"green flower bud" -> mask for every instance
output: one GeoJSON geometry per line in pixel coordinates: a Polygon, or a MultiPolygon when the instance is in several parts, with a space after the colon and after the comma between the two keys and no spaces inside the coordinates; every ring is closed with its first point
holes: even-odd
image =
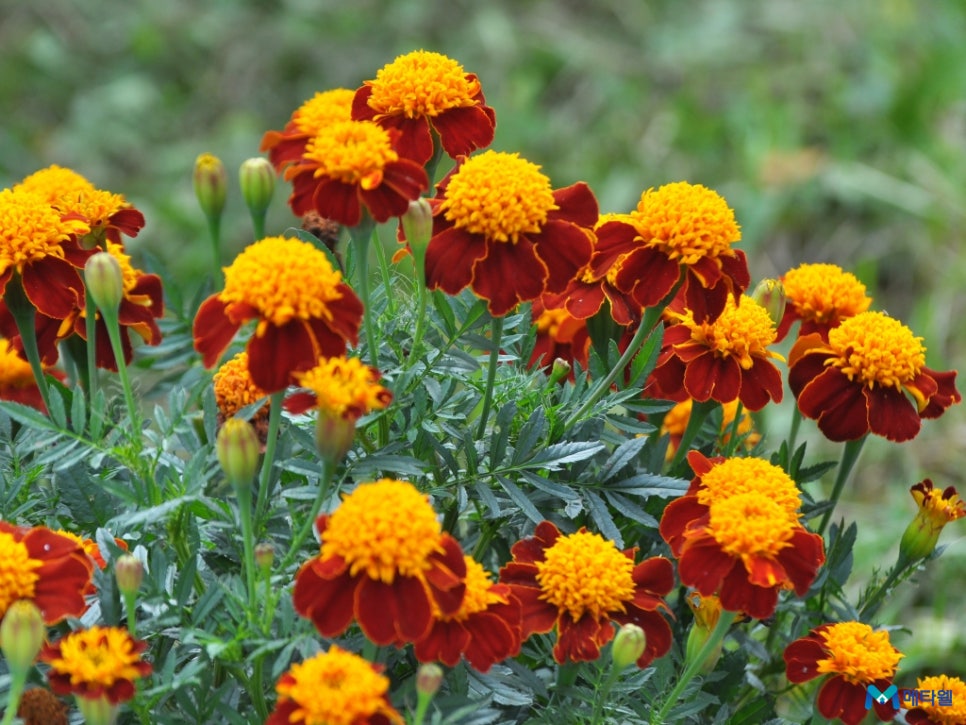
{"type": "Polygon", "coordinates": [[[438,664],[432,663],[425,663],[420,665],[417,672],[416,688],[419,698],[432,698],[437,693],[441,686],[444,676],[444,671],[438,664]]]}
{"type": "Polygon", "coordinates": [[[646,636],[644,631],[640,626],[629,623],[621,626],[615,638],[612,648],[612,658],[614,667],[619,671],[635,663],[644,652],[646,644],[646,636]]]}
{"type": "Polygon", "coordinates": [[[275,170],[267,159],[261,157],[249,158],[241,164],[239,175],[241,192],[244,200],[252,216],[260,217],[265,214],[270,204],[274,192],[276,177],[275,170]]]}
{"type": "Polygon", "coordinates": [[[572,368],[571,364],[568,361],[558,357],[553,362],[549,378],[549,384],[552,385],[562,382],[570,375],[572,368]]]}
{"type": "MultiPolygon", "coordinates": [[[[690,663],[696,660],[716,627],[722,610],[722,606],[718,597],[712,595],[703,597],[697,592],[692,592],[688,597],[687,601],[694,615],[694,622],[689,632],[686,647],[685,663],[690,663]]],[[[703,663],[700,670],[700,674],[708,674],[714,669],[721,655],[721,644],[714,650],[703,663]]]]}
{"type": "Polygon", "coordinates": [[[17,672],[24,673],[32,666],[44,642],[46,631],[42,615],[39,609],[32,600],[21,599],[13,602],[7,610],[0,625],[0,645],[8,667],[12,673],[17,672]]]}
{"type": "Polygon", "coordinates": [[[345,417],[337,413],[320,408],[316,428],[316,443],[321,457],[333,466],[343,459],[352,446],[355,438],[356,420],[353,416],[345,417]]]}
{"type": "Polygon", "coordinates": [[[98,252],[90,257],[85,264],[85,281],[92,299],[102,314],[116,315],[124,296],[123,275],[120,264],[114,256],[107,252],[98,252]]]}
{"type": "Polygon", "coordinates": [[[93,698],[78,696],[75,698],[78,708],[82,714],[86,725],[114,725],[116,722],[119,706],[111,703],[107,695],[107,693],[97,698],[93,698]]]}
{"type": "Polygon", "coordinates": [[[209,153],[203,153],[196,158],[193,178],[195,194],[204,213],[210,219],[219,219],[224,209],[227,192],[227,173],[221,159],[209,153]]]}
{"type": "Polygon", "coordinates": [[[271,543],[263,542],[256,545],[254,549],[254,556],[256,565],[262,570],[263,574],[267,575],[270,571],[273,563],[275,551],[274,547],[271,543]]]}
{"type": "Polygon", "coordinates": [[[241,490],[249,490],[258,468],[260,449],[260,442],[254,429],[249,422],[238,418],[231,418],[225,422],[218,434],[216,442],[216,451],[218,459],[227,477],[234,487],[241,490]]]}
{"type": "Polygon", "coordinates": [[[144,575],[144,567],[142,563],[138,558],[131,554],[125,554],[118,557],[114,564],[114,569],[115,577],[119,591],[126,596],[132,596],[137,593],[142,583],[144,575]]]}
{"type": "Polygon", "coordinates": [[[781,280],[773,279],[765,279],[758,283],[751,296],[754,300],[766,310],[777,327],[784,314],[786,302],[785,290],[781,280]]]}
{"type": "Polygon", "coordinates": [[[408,209],[401,218],[404,235],[420,269],[422,268],[429,241],[432,235],[433,221],[432,207],[425,198],[421,197],[415,201],[411,201],[408,209]]]}
{"type": "Polygon", "coordinates": [[[919,506],[919,510],[904,532],[900,542],[900,558],[904,557],[908,562],[917,561],[927,557],[934,551],[942,529],[950,522],[966,516],[966,503],[959,495],[954,487],[950,486],[943,490],[936,489],[930,479],[926,479],[911,487],[910,492],[919,506]]]}

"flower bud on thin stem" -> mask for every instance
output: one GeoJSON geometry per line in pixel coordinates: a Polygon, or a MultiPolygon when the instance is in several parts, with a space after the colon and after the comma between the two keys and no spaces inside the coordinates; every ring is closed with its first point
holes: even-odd
{"type": "Polygon", "coordinates": [[[85,282],[93,300],[100,312],[107,319],[115,319],[124,295],[123,274],[119,263],[115,257],[107,252],[98,252],[90,257],[85,264],[85,282]]]}
{"type": "Polygon", "coordinates": [[[776,279],[765,279],[758,283],[751,296],[755,301],[765,309],[776,326],[781,322],[786,304],[786,295],[783,283],[776,279]]]}
{"type": "Polygon", "coordinates": [[[194,169],[194,190],[200,206],[206,217],[213,250],[216,276],[221,274],[221,254],[220,250],[221,220],[227,194],[227,173],[221,160],[210,153],[203,153],[197,157],[194,169]]]}
{"type": "Polygon", "coordinates": [[[10,676],[6,710],[2,725],[7,725],[13,722],[13,717],[18,709],[28,675],[43,644],[46,631],[42,615],[38,607],[30,600],[17,600],[10,605],[0,624],[0,645],[10,676]]]}
{"type": "Polygon", "coordinates": [[[646,644],[646,636],[644,631],[640,626],[628,623],[621,626],[615,638],[612,648],[613,667],[619,671],[635,663],[644,652],[646,644]]]}
{"type": "Polygon", "coordinates": [[[223,426],[218,434],[216,442],[216,451],[218,459],[228,479],[237,490],[249,491],[258,468],[260,445],[257,434],[249,422],[238,418],[230,418],[223,426]]]}
{"type": "Polygon", "coordinates": [[[433,698],[440,689],[444,676],[444,671],[440,666],[434,663],[423,663],[418,669],[416,682],[417,700],[417,706],[414,718],[414,725],[422,725],[427,709],[433,698]]]}
{"type": "Polygon", "coordinates": [[[252,219],[256,240],[265,237],[264,224],[265,217],[274,192],[276,177],[275,170],[267,159],[260,157],[254,157],[243,162],[239,172],[241,193],[252,219]]]}

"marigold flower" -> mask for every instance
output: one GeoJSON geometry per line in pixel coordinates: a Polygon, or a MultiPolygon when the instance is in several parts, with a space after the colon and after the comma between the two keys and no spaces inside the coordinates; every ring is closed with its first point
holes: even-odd
{"type": "Polygon", "coordinates": [[[356,93],[352,105],[352,117],[357,120],[372,120],[387,128],[397,129],[402,133],[398,146],[400,154],[421,164],[427,163],[434,155],[434,131],[444,151],[454,158],[491,145],[495,130],[495,112],[486,103],[477,75],[465,73],[459,62],[437,53],[418,50],[398,57],[378,71],[374,80],[367,81],[356,93]]]}
{"type": "Polygon", "coordinates": [[[469,285],[478,296],[488,300],[489,311],[495,316],[503,316],[521,302],[534,300],[546,292],[562,292],[574,276],[589,260],[592,249],[592,227],[598,216],[597,202],[590,190],[583,182],[554,191],[548,178],[535,165],[516,154],[488,151],[468,159],[462,159],[439,186],[439,192],[434,201],[434,229],[426,254],[427,285],[454,295],[469,285]]]}
{"type": "Polygon", "coordinates": [[[389,679],[381,674],[382,667],[333,645],[328,650],[293,666],[281,676],[276,686],[279,697],[275,708],[265,725],[403,725],[404,719],[391,705],[389,698],[389,679]]]}
{"type": "Polygon", "coordinates": [[[293,112],[288,122],[282,131],[266,131],[259,146],[261,151],[268,152],[269,158],[276,171],[281,172],[287,165],[297,162],[302,155],[309,140],[333,123],[351,120],[351,108],[355,90],[337,88],[317,93],[293,112]]]}
{"type": "Polygon", "coordinates": [[[942,691],[950,693],[951,697],[949,704],[941,704],[931,703],[918,705],[909,709],[905,714],[906,722],[910,725],[961,725],[966,722],[966,682],[959,678],[945,675],[918,677],[917,689],[935,692],[942,691]]]}
{"type": "Polygon", "coordinates": [[[577,318],[564,308],[546,308],[544,298],[538,298],[532,302],[532,316],[536,331],[536,342],[528,364],[531,368],[537,365],[549,370],[558,358],[566,361],[572,365],[578,362],[585,370],[588,365],[590,342],[589,333],[585,321],[577,318]]]}
{"type": "Polygon", "coordinates": [[[69,721],[67,715],[68,709],[66,705],[47,689],[36,687],[25,691],[19,703],[17,715],[25,725],[68,725],[69,721]]]}
{"type": "Polygon", "coordinates": [[[39,658],[50,665],[48,676],[52,691],[61,695],[71,694],[89,700],[104,700],[114,705],[130,700],[136,694],[133,680],[149,675],[152,671],[151,665],[141,659],[141,655],[147,648],[147,643],[132,638],[125,628],[94,626],[88,629],[75,631],[53,644],[46,644],[39,658]]]}
{"type": "MultiPolygon", "coordinates": [[[[243,351],[235,355],[220,366],[213,377],[213,386],[215,401],[219,411],[219,417],[222,423],[244,408],[266,398],[269,394],[254,383],[249,372],[248,354],[243,351]]],[[[251,418],[252,425],[256,425],[259,421],[267,420],[269,413],[269,405],[267,401],[251,418]]]]}
{"type": "MultiPolygon", "coordinates": [[[[9,340],[0,337],[0,400],[8,400],[33,407],[41,411],[46,412],[41,392],[33,375],[31,366],[9,340]]],[[[64,377],[62,372],[47,370],[48,374],[53,374],[60,379],[64,377]]]]}
{"type": "MultiPolygon", "coordinates": [[[[685,648],[686,662],[691,662],[696,659],[711,636],[718,623],[723,608],[719,598],[713,595],[701,596],[699,592],[694,591],[689,593],[686,600],[694,616],[694,621],[688,633],[688,637],[685,648]]],[[[704,662],[701,670],[702,674],[706,674],[713,670],[720,656],[723,642],[719,642],[716,648],[704,662]]]]}
{"type": "Polygon", "coordinates": [[[866,293],[866,287],[851,273],[834,264],[803,264],[786,273],[782,278],[787,303],[778,330],[778,340],[784,339],[795,320],[801,322],[798,337],[818,332],[826,340],[829,330],[839,325],[843,320],[868,310],[872,300],[866,293]]]}
{"type": "Polygon", "coordinates": [[[37,171],[24,178],[14,189],[40,195],[48,205],[53,206],[64,200],[76,200],[91,192],[95,191],[96,187],[82,175],[71,169],[54,164],[37,171]]]}
{"type": "Polygon", "coordinates": [[[462,552],[456,540],[444,532],[427,498],[408,482],[384,479],[358,486],[332,514],[320,516],[316,524],[322,542],[320,554],[304,564],[297,573],[293,596],[296,612],[311,619],[322,636],[338,637],[355,619],[371,642],[381,645],[415,642],[426,636],[433,623],[434,605],[442,614],[454,614],[462,603],[466,570],[462,552]]]}
{"type": "MultiPolygon", "coordinates": [[[[826,624],[812,630],[808,635],[793,642],[785,649],[786,676],[790,682],[798,684],[826,675],[818,694],[817,705],[819,713],[826,719],[840,719],[847,725],[856,725],[867,716],[866,699],[869,685],[874,685],[881,691],[887,689],[895,674],[898,662],[904,656],[890,644],[888,631],[874,631],[869,625],[859,622],[845,622],[836,624],[826,624]]],[[[890,700],[884,703],[873,701],[873,706],[880,720],[892,720],[897,712],[890,700]]]]}
{"type": "MultiPolygon", "coordinates": [[[[687,427],[693,407],[693,401],[689,398],[677,404],[666,413],[662,421],[660,433],[669,436],[669,443],[666,455],[668,461],[672,459],[687,427]]],[[[738,412],[739,400],[734,400],[729,403],[722,404],[721,409],[722,419],[720,429],[719,446],[727,445],[730,440],[736,416],[738,412]]],[[[754,421],[748,410],[744,409],[738,423],[737,434],[745,449],[750,450],[760,441],[761,435],[753,431],[754,421]]]]}
{"type": "Polygon", "coordinates": [[[393,217],[400,217],[408,210],[410,202],[416,200],[429,186],[428,176],[421,165],[400,155],[395,146],[399,131],[385,129],[371,121],[339,121],[328,125],[307,141],[305,149],[299,160],[285,169],[285,178],[294,184],[289,204],[295,214],[301,216],[311,211],[350,227],[360,224],[364,207],[376,222],[384,222],[393,217]]]}
{"type": "Polygon", "coordinates": [[[258,321],[255,333],[247,346],[249,369],[253,383],[269,393],[281,390],[290,385],[292,373],[313,368],[320,358],[345,354],[347,343],[356,344],[363,310],[359,299],[333,267],[324,253],[309,243],[285,237],[268,237],[246,248],[225,271],[225,289],[203,301],[194,322],[195,347],[202,354],[205,367],[213,367],[242,324],[253,319],[258,321]]]}
{"type": "Polygon", "coordinates": [[[0,521],[0,618],[12,603],[20,599],[31,599],[41,611],[47,625],[55,624],[70,616],[79,617],[87,608],[84,596],[92,577],[93,563],[81,546],[70,538],[58,534],[44,527],[25,528],[0,521]]]}
{"type": "Polygon", "coordinates": [[[778,354],[767,349],[776,336],[774,323],[764,308],[748,296],[742,296],[738,305],[729,295],[719,316],[713,321],[697,322],[693,313],[686,309],[683,314],[671,313],[675,321],[665,331],[660,355],[652,375],[651,395],[677,401],[689,398],[701,402],[711,399],[723,403],[739,401],[750,411],[760,410],[770,401],[780,402],[783,396],[782,377],[770,359],[784,359],[778,354]]]}
{"type": "MultiPolygon", "coordinates": [[[[101,552],[98,544],[94,539],[77,534],[63,529],[57,529],[54,533],[72,540],[80,546],[95,565],[100,569],[106,568],[106,562],[101,552]]],[[[127,542],[114,536],[114,543],[121,549],[125,551],[129,548],[127,542]]],[[[94,591],[92,587],[89,591],[94,591]]]]}
{"type": "Polygon", "coordinates": [[[517,542],[511,550],[514,559],[500,570],[500,581],[508,585],[523,607],[523,637],[549,632],[556,626],[557,638],[553,651],[557,663],[597,660],[601,648],[615,636],[614,624],[634,623],[646,633],[646,647],[636,663],[642,668],[668,652],[671,642],[671,628],[659,611],[668,611],[663,599],[674,586],[671,562],[662,557],[653,557],[635,564],[636,547],[622,551],[612,542],[583,528],[571,535],[563,535],[552,522],[544,521],[537,526],[534,536],[517,542]]]}
{"type": "Polygon", "coordinates": [[[950,522],[966,516],[966,503],[952,485],[943,490],[936,489],[930,479],[925,479],[911,487],[910,491],[919,508],[916,516],[906,529],[900,541],[900,554],[912,562],[930,555],[935,547],[942,529],[950,522]]]}
{"type": "Polygon", "coordinates": [[[475,670],[485,673],[496,663],[519,653],[521,642],[522,612],[520,603],[512,594],[509,585],[492,582],[482,565],[469,556],[463,556],[466,565],[465,592],[462,603],[457,611],[446,615],[434,606],[434,622],[427,636],[415,642],[414,653],[420,662],[439,661],[450,667],[456,666],[463,655],[475,670]]]}
{"type": "Polygon", "coordinates": [[[802,414],[817,421],[819,429],[831,441],[855,440],[871,432],[897,442],[910,440],[919,433],[922,418],[938,418],[950,405],[962,401],[955,384],[956,371],[938,372],[925,366],[925,348],[920,337],[916,337],[907,326],[881,312],[863,312],[847,319],[829,331],[827,342],[817,332],[798,338],[789,355],[789,383],[802,414]]]}
{"type": "Polygon", "coordinates": [[[693,450],[687,457],[695,475],[687,493],[667,506],[660,522],[660,533],[678,559],[678,571],[682,584],[695,588],[703,596],[718,596],[725,610],[743,612],[754,618],[766,619],[774,612],[780,590],[793,588],[800,597],[807,592],[825,559],[823,538],[805,530],[800,521],[800,495],[794,481],[780,468],[757,458],[707,458],[693,450]]]}
{"type": "Polygon", "coordinates": [[[685,305],[698,323],[713,320],[723,311],[728,294],[738,298],[751,283],[744,253],[731,245],[740,240],[740,231],[732,211],[721,196],[704,186],[678,182],[644,192],[635,211],[626,218],[607,222],[597,230],[598,241],[590,267],[598,278],[610,274],[617,289],[631,296],[640,308],[653,307],[666,297],[683,276],[682,293],[685,305]]]}

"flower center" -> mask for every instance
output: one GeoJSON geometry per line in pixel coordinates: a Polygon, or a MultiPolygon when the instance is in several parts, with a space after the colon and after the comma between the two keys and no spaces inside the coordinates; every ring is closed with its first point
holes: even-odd
{"type": "Polygon", "coordinates": [[[911,493],[920,508],[920,512],[937,525],[943,528],[947,523],[966,516],[966,504],[954,487],[950,486],[943,490],[937,489],[933,487],[931,480],[927,479],[911,487],[911,493]]]}
{"type": "Polygon", "coordinates": [[[535,322],[537,328],[538,334],[546,334],[556,340],[560,327],[572,316],[563,308],[545,309],[538,317],[535,322]]]}
{"type": "Polygon", "coordinates": [[[369,577],[391,584],[397,574],[408,577],[417,576],[429,567],[427,558],[435,552],[443,552],[440,543],[441,527],[427,497],[409,483],[390,479],[383,479],[375,482],[361,485],[346,497],[329,519],[328,524],[322,535],[322,558],[337,555],[345,559],[353,576],[362,571],[369,577]]]}
{"type": "Polygon", "coordinates": [[[41,196],[30,192],[5,189],[0,192],[0,273],[11,267],[20,267],[48,256],[64,257],[63,243],[67,241],[71,232],[79,230],[76,224],[61,222],[61,215],[41,196]]]}
{"type": "Polygon", "coordinates": [[[368,82],[372,90],[368,103],[379,114],[393,115],[400,114],[412,119],[424,116],[435,117],[452,108],[473,106],[480,89],[480,82],[474,78],[469,78],[459,63],[441,54],[419,50],[399,57],[378,71],[375,80],[368,82]]]}
{"type": "Polygon", "coordinates": [[[703,258],[732,254],[731,245],[740,240],[740,231],[733,212],[722,197],[716,192],[701,185],[693,185],[684,181],[665,185],[656,190],[650,189],[644,192],[635,211],[630,214],[631,222],[638,231],[642,242],[648,246],[657,248],[671,259],[691,266],[703,258]]]}
{"type": "Polygon", "coordinates": [[[714,466],[710,471],[701,476],[701,485],[697,492],[698,502],[710,507],[715,503],[740,494],[753,493],[765,496],[783,511],[786,517],[795,517],[802,502],[796,484],[783,469],[764,460],[756,458],[730,458],[714,466]]]}
{"type": "Polygon", "coordinates": [[[53,204],[63,213],[73,212],[83,217],[92,229],[102,228],[107,226],[112,215],[130,206],[122,195],[99,189],[93,189],[88,191],[60,198],[53,204]]]}
{"type": "Polygon", "coordinates": [[[351,107],[355,91],[343,88],[339,88],[317,93],[300,107],[293,115],[293,120],[297,129],[302,133],[315,135],[333,123],[351,120],[351,107]]]}
{"type": "Polygon", "coordinates": [[[35,591],[35,586],[39,578],[36,570],[41,567],[42,562],[31,558],[26,545],[15,539],[10,533],[0,532],[0,619],[14,601],[33,598],[35,591]]]}
{"type": "Polygon", "coordinates": [[[936,692],[943,691],[951,693],[951,699],[949,704],[926,703],[918,706],[928,715],[930,722],[940,723],[944,725],[955,725],[966,722],[966,682],[958,678],[944,675],[922,677],[918,679],[918,689],[936,692]]]}
{"type": "Polygon", "coordinates": [[[875,632],[869,625],[858,622],[845,622],[832,625],[822,631],[821,635],[829,655],[817,663],[818,672],[840,674],[851,684],[864,685],[881,679],[892,680],[899,661],[903,656],[890,644],[888,632],[884,631],[875,632]]]}
{"type": "Polygon", "coordinates": [[[249,305],[257,310],[260,317],[276,326],[281,326],[293,319],[333,319],[328,304],[341,298],[343,293],[337,288],[342,281],[341,273],[333,269],[325,254],[308,242],[284,237],[268,237],[247,247],[225,271],[225,288],[218,297],[226,304],[240,303],[249,305]]]}
{"type": "Polygon", "coordinates": [[[384,168],[389,164],[398,160],[398,154],[393,148],[389,133],[372,121],[335,121],[319,130],[318,134],[308,141],[303,157],[319,164],[314,173],[316,177],[326,176],[345,184],[360,185],[365,191],[377,188],[382,182],[384,168]]]}
{"type": "Polygon", "coordinates": [[[755,358],[778,357],[776,353],[768,352],[767,347],[774,342],[776,335],[775,325],[767,310],[748,296],[742,296],[740,305],[735,304],[733,298],[729,295],[724,309],[721,314],[713,323],[695,323],[690,312],[685,313],[684,322],[692,331],[692,339],[711,349],[717,357],[724,358],[734,356],[743,370],[748,370],[753,366],[755,358]]]}
{"type": "Polygon", "coordinates": [[[782,278],[787,300],[793,304],[796,311],[801,318],[819,323],[835,323],[844,318],[851,317],[867,310],[872,300],[866,293],[866,287],[852,274],[833,264],[803,264],[789,272],[782,278]]]}
{"type": "Polygon", "coordinates": [[[922,343],[922,338],[914,336],[911,330],[900,322],[880,312],[863,312],[842,322],[840,326],[829,331],[829,346],[836,356],[827,363],[839,368],[850,380],[857,381],[870,388],[874,386],[891,387],[901,390],[903,384],[914,380],[925,365],[925,348],[922,343]]]}
{"type": "Polygon", "coordinates": [[[542,589],[541,598],[563,611],[568,611],[575,622],[588,612],[597,620],[611,612],[625,612],[625,603],[634,597],[633,561],[619,550],[614,543],[594,533],[580,531],[572,535],[560,537],[553,546],[546,550],[544,560],[536,563],[538,572],[536,578],[542,589]]]}
{"type": "Polygon", "coordinates": [[[447,220],[471,234],[479,234],[500,242],[516,242],[521,234],[539,233],[549,212],[558,208],[554,200],[550,179],[539,171],[540,167],[514,154],[492,151],[487,151],[467,160],[450,179],[445,192],[445,199],[441,205],[447,220]]]}
{"type": "Polygon", "coordinates": [[[465,580],[466,587],[462,603],[458,611],[451,615],[445,615],[440,612],[435,602],[431,602],[435,617],[444,621],[465,621],[470,615],[486,610],[491,604],[500,603],[506,603],[507,599],[503,596],[492,591],[494,583],[482,565],[470,556],[464,556],[467,569],[465,580]]]}
{"type": "Polygon", "coordinates": [[[33,173],[16,186],[15,190],[23,190],[40,195],[49,204],[54,204],[66,200],[77,200],[83,195],[94,191],[95,187],[85,178],[73,170],[55,165],[33,173]]]}
{"type": "Polygon", "coordinates": [[[65,637],[60,643],[60,656],[50,662],[52,668],[59,673],[70,675],[72,684],[95,684],[108,688],[118,681],[135,679],[141,677],[141,673],[137,665],[140,661],[140,654],[134,650],[134,642],[125,630],[108,627],[94,626],[85,630],[79,630],[65,637]]]}
{"type": "Polygon", "coordinates": [[[0,387],[10,387],[20,389],[33,386],[35,382],[30,365],[13,349],[8,340],[0,338],[0,387]]]}
{"type": "MultiPolygon", "coordinates": [[[[248,367],[248,356],[246,352],[240,352],[222,365],[213,377],[213,385],[216,403],[220,411],[225,418],[231,418],[241,409],[258,401],[269,394],[257,386],[252,379],[248,367]]],[[[258,413],[268,413],[268,402],[258,413]]]]}
{"type": "Polygon", "coordinates": [[[358,417],[372,410],[385,408],[391,400],[391,393],[379,383],[379,372],[365,365],[357,358],[332,357],[320,361],[319,365],[303,373],[296,373],[296,377],[300,385],[313,391],[316,395],[318,408],[341,417],[358,417]]]}
{"type": "Polygon", "coordinates": [[[298,708],[291,716],[290,722],[308,725],[350,725],[361,722],[370,722],[369,717],[384,711],[387,706],[385,698],[389,687],[388,679],[376,671],[370,663],[356,655],[342,650],[334,644],[327,652],[293,665],[288,674],[293,679],[283,678],[276,687],[279,695],[296,703],[298,708]]]}
{"type": "Polygon", "coordinates": [[[774,558],[780,551],[788,546],[796,525],[796,516],[792,515],[780,504],[760,492],[747,492],[716,501],[709,508],[709,531],[725,553],[745,559],[759,557],[774,558]]]}
{"type": "Polygon", "coordinates": [[[106,243],[108,251],[119,264],[122,274],[123,287],[125,295],[128,293],[137,285],[140,274],[131,264],[131,257],[125,253],[123,245],[112,242],[108,240],[106,243]]]}

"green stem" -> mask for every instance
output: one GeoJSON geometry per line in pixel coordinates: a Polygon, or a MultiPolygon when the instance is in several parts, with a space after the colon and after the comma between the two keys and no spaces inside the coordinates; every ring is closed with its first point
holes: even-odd
{"type": "Polygon", "coordinates": [[[256,529],[260,525],[268,503],[268,497],[281,417],[282,407],[285,390],[270,394],[270,403],[269,424],[265,451],[260,472],[258,493],[254,519],[256,529]]]}
{"type": "Polygon", "coordinates": [[[7,704],[3,719],[0,725],[11,725],[14,721],[26,683],[29,668],[14,668],[10,673],[10,684],[7,699],[7,704]]]}
{"type": "Polygon", "coordinates": [[[859,610],[860,620],[866,622],[875,616],[884,601],[886,595],[910,573],[918,562],[908,558],[900,552],[898,559],[891,569],[886,577],[867,598],[865,602],[859,610]]]}
{"type": "Polygon", "coordinates": [[[265,225],[266,213],[257,214],[253,213],[251,215],[254,233],[254,238],[257,242],[265,237],[265,225]]]}
{"type": "Polygon", "coordinates": [[[675,705],[690,682],[701,670],[705,662],[717,649],[724,639],[736,617],[737,612],[723,611],[715,628],[695,658],[688,664],[656,715],[650,720],[650,725],[663,725],[670,710],[675,705]]]}
{"type": "Polygon", "coordinates": [[[357,225],[349,229],[351,240],[356,259],[357,283],[360,298],[364,307],[363,320],[370,365],[378,369],[378,362],[379,344],[370,302],[370,287],[368,258],[371,238],[375,223],[367,216],[357,225]]]}
{"type": "Polygon", "coordinates": [[[846,483],[860,454],[868,434],[860,438],[846,442],[831,495],[828,501],[829,506],[822,518],[817,531],[818,535],[823,535],[829,522],[846,483]]]}
{"type": "Polygon", "coordinates": [[[88,287],[85,291],[85,315],[86,313],[85,325],[87,338],[86,347],[86,355],[88,370],[88,399],[93,400],[97,387],[96,344],[96,306],[88,287]]]}
{"type": "Polygon", "coordinates": [[[694,401],[688,421],[668,470],[673,472],[690,450],[691,445],[703,426],[704,422],[710,414],[720,403],[710,399],[703,402],[694,401]]]}
{"type": "Polygon", "coordinates": [[[122,594],[129,633],[132,638],[136,638],[136,600],[137,594],[133,591],[126,591],[122,594]]]}
{"type": "Polygon", "coordinates": [[[50,411],[50,394],[48,384],[41,361],[36,335],[35,319],[36,311],[24,292],[20,276],[16,274],[8,283],[3,299],[13,317],[20,335],[24,353],[29,363],[46,409],[50,411]]]}
{"type": "Polygon", "coordinates": [[[603,713],[604,705],[609,697],[610,693],[620,674],[620,670],[612,660],[610,670],[604,682],[598,691],[595,700],[592,721],[592,725],[597,725],[604,722],[603,717],[603,713]]]}
{"type": "Polygon", "coordinates": [[[477,434],[477,438],[482,438],[486,431],[486,427],[493,396],[493,391],[498,363],[504,318],[502,316],[492,318],[491,325],[491,349],[488,363],[486,385],[484,392],[483,403],[477,434]]]}
{"type": "Polygon", "coordinates": [[[407,370],[416,360],[420,359],[422,340],[424,332],[424,322],[426,315],[427,299],[428,298],[424,275],[417,269],[414,273],[414,282],[416,286],[417,304],[415,326],[411,349],[406,364],[407,370]]]}
{"type": "Polygon", "coordinates": [[[246,589],[248,600],[248,613],[250,621],[256,621],[257,617],[256,606],[256,574],[254,556],[254,537],[252,519],[252,493],[249,486],[235,486],[239,507],[239,515],[243,541],[243,558],[246,589]]]}
{"type": "Polygon", "coordinates": [[[322,474],[319,484],[319,489],[311,507],[308,517],[303,521],[301,526],[292,539],[288,551],[282,560],[279,568],[282,572],[294,561],[302,544],[313,531],[314,524],[323,503],[328,497],[330,491],[335,465],[322,459],[322,474]]]}
{"type": "Polygon", "coordinates": [[[390,317],[394,317],[396,313],[396,304],[392,291],[391,274],[385,248],[377,232],[375,236],[375,246],[376,254],[387,300],[387,313],[390,317]]]}
{"type": "MultiPolygon", "coordinates": [[[[207,215],[209,236],[211,242],[213,253],[215,288],[220,287],[223,280],[223,275],[221,263],[221,219],[220,215],[207,215]]],[[[262,237],[256,237],[257,240],[262,237]]]]}
{"type": "Polygon", "coordinates": [[[793,409],[789,434],[787,442],[789,455],[792,455],[794,452],[798,434],[802,420],[802,415],[797,405],[793,409]]]}

